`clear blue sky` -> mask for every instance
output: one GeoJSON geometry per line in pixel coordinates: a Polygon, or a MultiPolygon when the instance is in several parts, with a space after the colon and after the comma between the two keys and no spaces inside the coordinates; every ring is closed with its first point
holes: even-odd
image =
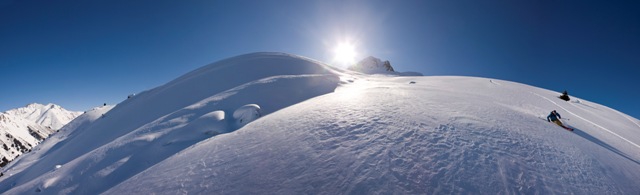
{"type": "Polygon", "coordinates": [[[347,39],[354,41],[360,58],[370,55],[389,60],[398,71],[419,71],[426,75],[454,75],[487,77],[515,81],[557,91],[568,90],[571,95],[605,105],[640,119],[640,3],[616,1],[478,1],[474,0],[446,1],[278,1],[256,0],[245,1],[75,0],[40,1],[24,0],[18,1],[0,0],[0,111],[20,107],[32,102],[55,103],[73,110],[85,110],[103,103],[115,104],[125,99],[128,94],[137,93],[158,86],[194,69],[225,58],[256,51],[277,51],[297,54],[324,61],[332,60],[331,50],[339,41],[347,39]]]}

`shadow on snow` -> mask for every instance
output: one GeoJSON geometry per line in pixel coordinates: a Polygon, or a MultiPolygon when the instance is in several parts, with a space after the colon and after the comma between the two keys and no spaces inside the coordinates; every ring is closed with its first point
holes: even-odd
{"type": "Polygon", "coordinates": [[[606,143],[599,139],[594,137],[579,129],[573,128],[575,127],[569,127],[574,129],[574,133],[579,136],[600,146],[604,148],[621,156],[622,157],[627,159],[639,165],[640,165],[640,161],[636,160],[632,158],[628,155],[612,146],[606,143]]]}

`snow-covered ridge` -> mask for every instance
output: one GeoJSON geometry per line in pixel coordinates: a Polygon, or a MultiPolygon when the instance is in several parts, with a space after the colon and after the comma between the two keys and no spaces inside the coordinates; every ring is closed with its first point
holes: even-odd
{"type": "Polygon", "coordinates": [[[389,61],[383,61],[379,59],[372,56],[368,56],[356,64],[352,66],[351,66],[347,69],[366,73],[370,73],[389,72],[395,72],[389,61]]]}
{"type": "Polygon", "coordinates": [[[383,61],[378,58],[372,56],[368,56],[357,63],[353,65],[348,67],[348,70],[350,70],[367,74],[387,74],[391,75],[412,76],[424,76],[420,73],[414,72],[398,72],[393,68],[388,60],[383,61]]]}
{"type": "Polygon", "coordinates": [[[33,103],[20,108],[12,109],[4,112],[0,112],[0,145],[2,145],[0,152],[1,166],[4,166],[7,162],[11,161],[18,156],[29,151],[39,143],[50,135],[81,114],[82,112],[69,111],[55,104],[41,104],[33,103]]]}
{"type": "Polygon", "coordinates": [[[205,66],[158,87],[136,95],[111,108],[104,108],[87,117],[81,117],[63,128],[59,134],[41,144],[37,150],[8,165],[4,177],[0,177],[0,194],[186,194],[253,194],[260,193],[283,194],[638,194],[640,177],[640,128],[638,120],[602,105],[575,97],[569,103],[555,97],[560,93],[523,84],[493,79],[470,77],[405,77],[370,75],[338,70],[308,58],[283,53],[254,53],[227,59],[205,66]],[[563,116],[563,123],[576,129],[573,133],[545,121],[550,110],[558,110],[563,116]]]}
{"type": "Polygon", "coordinates": [[[67,123],[74,119],[75,117],[79,116],[82,112],[73,111],[69,111],[65,109],[58,105],[49,103],[45,105],[36,103],[32,103],[23,107],[10,110],[3,112],[5,114],[26,119],[26,120],[33,121],[37,124],[50,127],[55,130],[59,129],[67,123]]]}
{"type": "MultiPolygon", "coordinates": [[[[8,165],[5,175],[13,175],[2,182],[17,179],[41,186],[36,188],[43,190],[58,185],[49,181],[46,185],[39,184],[37,178],[49,177],[51,168],[61,166],[55,173],[70,173],[60,180],[75,180],[88,183],[80,185],[72,191],[79,193],[92,193],[103,191],[183,149],[203,140],[219,134],[231,132],[245,125],[258,117],[270,114],[281,109],[317,96],[333,92],[340,82],[339,76],[341,72],[325,64],[294,55],[279,53],[253,53],[223,60],[203,67],[186,74],[166,84],[138,94],[120,103],[103,116],[87,125],[79,127],[62,142],[51,144],[50,148],[42,148],[46,155],[35,152],[39,159],[31,161],[27,168],[19,163],[8,165]],[[96,170],[91,179],[86,179],[82,169],[95,165],[96,170]],[[128,171],[115,171],[128,168],[128,171]]],[[[19,190],[0,183],[0,194],[10,189],[19,190]]]]}

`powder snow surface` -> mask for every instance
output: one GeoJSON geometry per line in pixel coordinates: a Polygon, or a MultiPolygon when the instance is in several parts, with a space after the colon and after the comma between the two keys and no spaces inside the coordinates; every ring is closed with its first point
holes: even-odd
{"type": "Polygon", "coordinates": [[[522,84],[493,79],[466,77],[400,77],[376,75],[363,75],[334,70],[323,64],[293,55],[272,53],[256,53],[228,59],[202,68],[162,86],[140,94],[118,105],[102,117],[75,130],[73,135],[47,149],[47,154],[39,156],[23,167],[20,162],[10,164],[5,176],[0,178],[0,193],[83,194],[181,194],[185,193],[206,194],[317,194],[433,194],[437,193],[528,194],[636,194],[640,193],[640,124],[638,120],[604,106],[574,97],[568,102],[558,99],[559,93],[522,84]],[[232,113],[247,103],[259,106],[262,117],[246,125],[235,120],[232,113]],[[563,122],[576,129],[573,133],[547,122],[545,118],[551,110],[557,110],[563,117],[563,122]]]}

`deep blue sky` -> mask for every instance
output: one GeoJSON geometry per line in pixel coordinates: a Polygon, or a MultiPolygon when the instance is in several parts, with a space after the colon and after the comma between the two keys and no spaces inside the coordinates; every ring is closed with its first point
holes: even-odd
{"type": "Polygon", "coordinates": [[[557,91],[568,90],[571,95],[605,105],[640,119],[640,3],[616,1],[451,1],[274,1],[259,0],[243,1],[77,0],[38,1],[24,0],[20,1],[0,0],[0,111],[23,106],[31,102],[56,103],[73,110],[85,110],[103,103],[115,104],[125,99],[128,94],[137,93],[160,85],[201,66],[229,57],[257,51],[277,51],[297,54],[324,61],[332,60],[331,50],[339,41],[347,39],[355,42],[360,58],[370,55],[389,60],[398,71],[419,71],[426,75],[450,75],[477,76],[510,80],[557,91]]]}

